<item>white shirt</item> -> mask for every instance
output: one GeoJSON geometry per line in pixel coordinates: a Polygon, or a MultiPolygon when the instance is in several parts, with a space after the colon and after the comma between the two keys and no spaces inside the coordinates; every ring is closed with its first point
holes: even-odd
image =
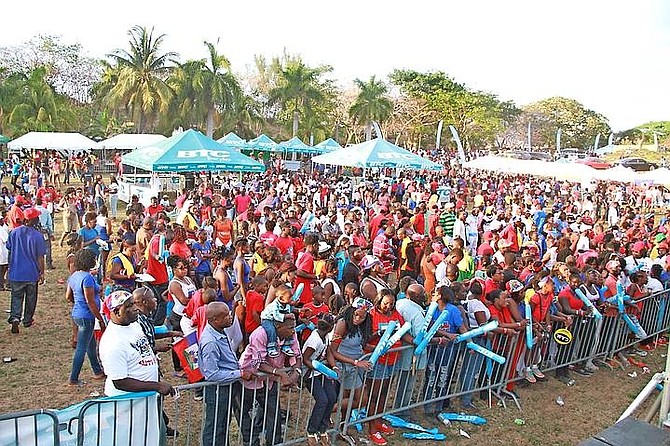
{"type": "Polygon", "coordinates": [[[660,292],[664,290],[663,284],[657,279],[656,278],[648,277],[647,282],[644,287],[653,294],[654,293],[660,292]]]}
{"type": "Polygon", "coordinates": [[[485,319],[488,320],[490,319],[490,311],[482,301],[478,299],[467,299],[467,312],[469,324],[470,329],[477,328],[480,326],[476,319],[475,313],[480,312],[485,312],[485,319]]]}
{"type": "Polygon", "coordinates": [[[6,246],[8,239],[9,234],[9,230],[7,225],[2,224],[4,225],[0,225],[0,265],[8,265],[8,254],[9,256],[8,250],[6,246]]]}
{"type": "MultiPolygon", "coordinates": [[[[327,345],[321,338],[317,330],[313,330],[310,335],[305,342],[303,346],[302,352],[304,355],[306,348],[311,347],[314,351],[311,356],[307,358],[309,361],[318,360],[322,357],[327,345]]],[[[322,374],[314,369],[309,377],[316,377],[322,374]]]]}
{"type": "Polygon", "coordinates": [[[107,326],[102,336],[99,347],[99,353],[102,364],[107,377],[105,385],[105,394],[109,397],[128,393],[115,388],[113,381],[130,378],[142,381],[158,382],[158,361],[139,323],[134,322],[126,326],[120,325],[110,322],[107,326]]]}

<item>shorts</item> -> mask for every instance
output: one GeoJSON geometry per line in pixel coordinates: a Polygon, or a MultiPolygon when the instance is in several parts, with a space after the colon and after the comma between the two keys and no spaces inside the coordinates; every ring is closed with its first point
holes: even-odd
{"type": "Polygon", "coordinates": [[[374,366],[371,372],[369,373],[368,378],[382,380],[391,378],[396,368],[394,364],[386,364],[378,363],[374,365],[374,366]]]}
{"type": "Polygon", "coordinates": [[[363,371],[357,367],[351,364],[338,362],[337,367],[340,371],[340,380],[341,384],[344,389],[351,390],[359,388],[363,385],[363,371]]]}

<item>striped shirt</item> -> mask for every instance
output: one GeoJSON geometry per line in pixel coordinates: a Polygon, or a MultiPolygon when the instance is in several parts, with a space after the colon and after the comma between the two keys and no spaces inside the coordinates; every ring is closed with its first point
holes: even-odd
{"type": "Polygon", "coordinates": [[[445,212],[440,215],[439,220],[439,225],[444,229],[445,235],[450,236],[448,237],[453,237],[453,230],[456,219],[456,215],[451,212],[445,212]]]}
{"type": "Polygon", "coordinates": [[[393,251],[391,244],[389,242],[388,238],[384,232],[382,232],[374,239],[373,246],[373,255],[381,260],[385,270],[385,273],[388,274],[393,271],[393,265],[392,261],[393,251]]]}

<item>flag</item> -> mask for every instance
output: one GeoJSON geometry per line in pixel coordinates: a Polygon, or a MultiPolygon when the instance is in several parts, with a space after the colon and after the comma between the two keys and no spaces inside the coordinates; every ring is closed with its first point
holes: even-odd
{"type": "Polygon", "coordinates": [[[173,350],[177,356],[183,368],[189,383],[193,383],[201,381],[204,378],[198,366],[199,347],[197,341],[197,332],[195,331],[183,337],[175,343],[173,345],[173,350]]]}

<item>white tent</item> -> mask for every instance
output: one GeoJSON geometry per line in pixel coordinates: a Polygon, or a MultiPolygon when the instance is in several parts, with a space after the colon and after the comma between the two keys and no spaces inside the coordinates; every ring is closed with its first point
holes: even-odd
{"type": "Polygon", "coordinates": [[[54,150],[63,153],[87,152],[96,147],[96,142],[78,133],[39,132],[30,132],[8,143],[9,153],[16,153],[33,149],[40,150],[54,150]]]}
{"type": "Polygon", "coordinates": [[[168,138],[160,134],[119,134],[97,143],[97,149],[125,152],[155,144],[168,138]]]}

